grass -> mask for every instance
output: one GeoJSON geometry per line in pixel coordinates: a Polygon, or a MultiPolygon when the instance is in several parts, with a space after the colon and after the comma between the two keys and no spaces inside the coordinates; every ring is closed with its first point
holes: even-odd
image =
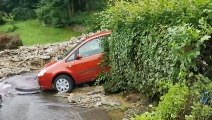
{"type": "Polygon", "coordinates": [[[0,32],[8,32],[8,30],[10,30],[14,28],[14,26],[16,27],[15,31],[11,32],[13,34],[19,35],[21,38],[24,44],[25,45],[29,46],[30,45],[41,44],[45,44],[59,42],[70,40],[70,38],[80,35],[82,33],[76,32],[74,31],[69,28],[56,28],[44,26],[37,20],[28,20],[30,21],[25,21],[12,23],[8,23],[1,26],[0,27],[0,32]]]}

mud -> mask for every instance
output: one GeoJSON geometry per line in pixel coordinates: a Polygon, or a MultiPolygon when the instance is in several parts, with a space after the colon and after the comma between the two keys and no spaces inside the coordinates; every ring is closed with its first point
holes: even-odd
{"type": "MultiPolygon", "coordinates": [[[[29,74],[24,74],[11,77],[3,80],[0,84],[0,94],[1,94],[3,98],[2,97],[3,102],[1,104],[1,98],[0,101],[0,120],[92,120],[113,120],[110,115],[108,110],[107,110],[103,108],[86,108],[78,107],[69,104],[66,98],[55,96],[56,94],[53,92],[40,92],[39,87],[36,79],[36,75],[32,73],[29,74]]],[[[121,117],[116,120],[121,120],[122,118],[121,117]]],[[[118,117],[113,115],[112,117],[118,117]]]]}

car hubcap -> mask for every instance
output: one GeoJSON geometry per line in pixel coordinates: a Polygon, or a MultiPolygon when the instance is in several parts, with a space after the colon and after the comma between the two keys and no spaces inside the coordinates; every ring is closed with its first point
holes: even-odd
{"type": "Polygon", "coordinates": [[[56,83],[56,87],[59,92],[67,92],[68,91],[70,86],[69,87],[69,83],[68,80],[67,80],[63,78],[59,79],[56,83]]]}

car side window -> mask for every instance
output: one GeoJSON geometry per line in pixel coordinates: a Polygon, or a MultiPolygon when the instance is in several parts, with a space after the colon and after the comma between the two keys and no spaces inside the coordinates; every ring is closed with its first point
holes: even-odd
{"type": "Polygon", "coordinates": [[[86,57],[90,56],[103,52],[103,50],[101,46],[101,39],[97,38],[95,39],[90,41],[86,43],[82,46],[79,48],[79,53],[82,57],[86,57]]]}
{"type": "Polygon", "coordinates": [[[69,62],[75,60],[75,53],[74,53],[65,61],[69,62]]]}

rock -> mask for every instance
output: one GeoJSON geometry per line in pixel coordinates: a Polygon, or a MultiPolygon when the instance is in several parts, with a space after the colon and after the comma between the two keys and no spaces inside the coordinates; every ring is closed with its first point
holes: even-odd
{"type": "Polygon", "coordinates": [[[120,106],[122,104],[117,102],[111,101],[102,101],[103,106],[104,105],[113,106],[120,106]]]}
{"type": "Polygon", "coordinates": [[[97,102],[94,106],[94,107],[98,107],[102,106],[102,102],[97,102]]]}
{"type": "Polygon", "coordinates": [[[88,96],[83,98],[81,97],[82,98],[80,102],[82,103],[86,103],[91,102],[91,100],[92,98],[88,96]]]}
{"type": "Polygon", "coordinates": [[[34,66],[30,66],[30,70],[35,71],[33,70],[38,70],[39,68],[34,66]]]}
{"type": "Polygon", "coordinates": [[[50,56],[41,56],[37,57],[40,58],[44,60],[47,60],[51,58],[50,56]]]}
{"type": "Polygon", "coordinates": [[[21,60],[17,58],[16,58],[12,58],[11,61],[13,62],[17,62],[21,60]]]}
{"type": "Polygon", "coordinates": [[[22,68],[18,70],[17,73],[18,74],[20,74],[30,72],[30,69],[28,68],[22,68]]]}
{"type": "Polygon", "coordinates": [[[78,94],[70,94],[69,98],[68,96],[68,101],[71,103],[79,103],[81,99],[82,96],[80,94],[76,95],[78,94]]]}

